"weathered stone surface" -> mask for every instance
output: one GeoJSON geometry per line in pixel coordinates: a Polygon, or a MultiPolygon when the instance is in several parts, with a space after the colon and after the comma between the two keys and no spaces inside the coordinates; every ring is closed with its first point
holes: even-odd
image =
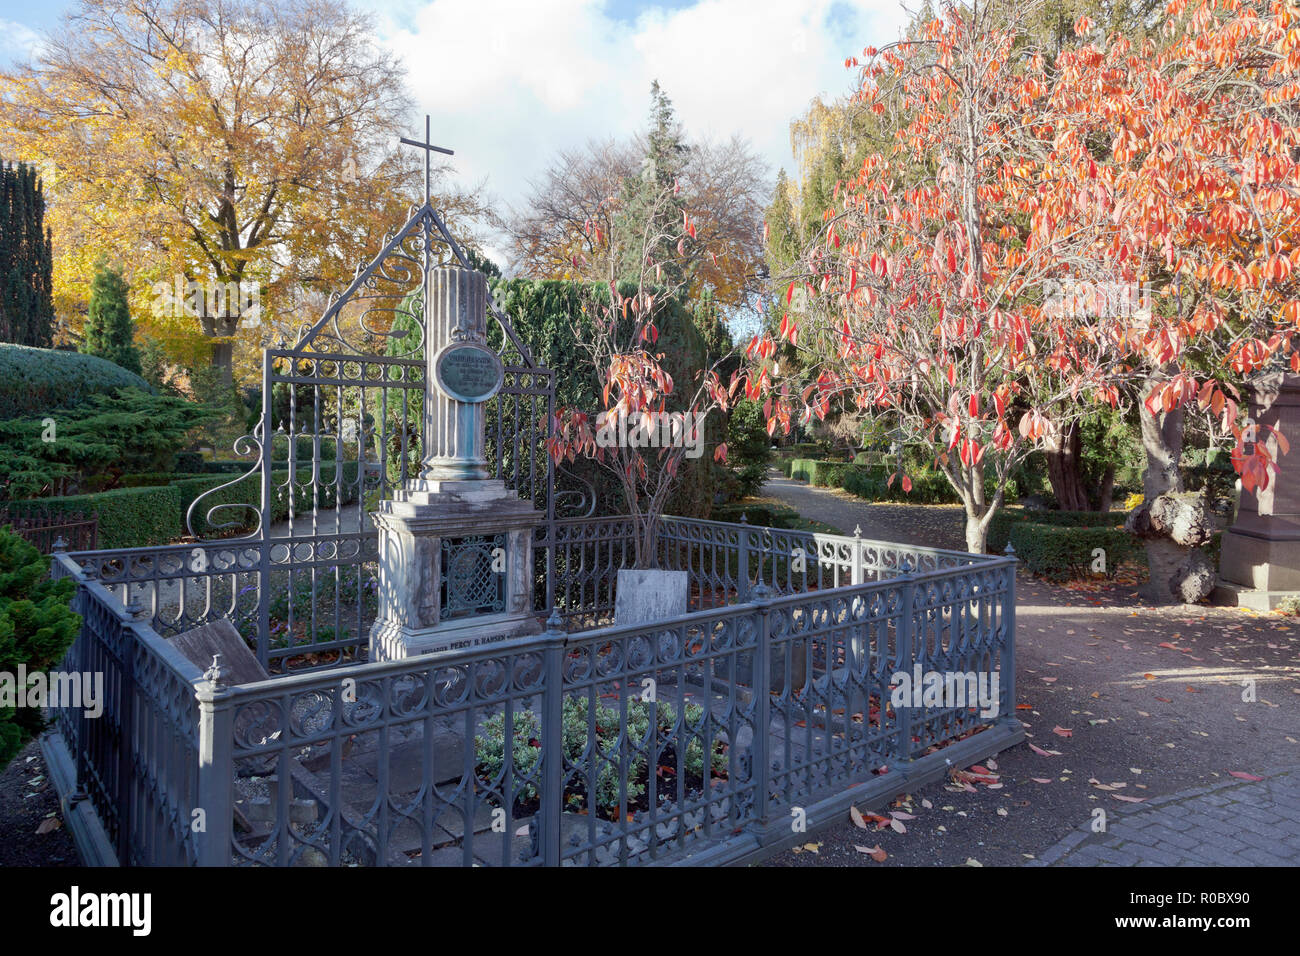
{"type": "Polygon", "coordinates": [[[615,611],[615,622],[621,626],[657,622],[672,619],[687,614],[689,575],[686,571],[655,569],[622,569],[618,571],[615,611]]]}
{"type": "MultiPolygon", "coordinates": [[[[424,759],[425,741],[421,738],[416,738],[391,748],[384,753],[374,752],[362,755],[354,764],[375,780],[379,779],[380,759],[385,761],[388,774],[388,793],[393,794],[413,793],[423,787],[425,767],[424,759]]],[[[433,733],[431,742],[433,757],[431,768],[435,785],[461,779],[465,756],[465,742],[462,734],[446,728],[437,728],[433,733]]]]}
{"type": "Polygon", "coordinates": [[[268,679],[268,675],[230,620],[222,619],[195,628],[169,638],[169,642],[183,655],[203,671],[207,670],[212,663],[214,655],[220,654],[225,683],[231,685],[254,682],[268,679]]]}
{"type": "Polygon", "coordinates": [[[1296,477],[1293,455],[1282,457],[1275,429],[1293,439],[1300,427],[1300,376],[1274,374],[1260,377],[1253,385],[1249,416],[1257,425],[1257,436],[1281,467],[1266,487],[1241,492],[1236,518],[1222,539],[1220,566],[1221,588],[1216,597],[1231,603],[1267,610],[1277,606],[1283,599],[1300,591],[1300,481],[1296,477]]]}

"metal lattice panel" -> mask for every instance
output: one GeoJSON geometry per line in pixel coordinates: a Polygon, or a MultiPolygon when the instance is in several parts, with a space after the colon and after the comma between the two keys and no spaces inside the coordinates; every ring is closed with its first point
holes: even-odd
{"type": "Polygon", "coordinates": [[[505,576],[499,564],[504,554],[505,535],[442,538],[441,549],[442,562],[440,616],[444,620],[477,615],[499,613],[505,609],[505,576]]]}

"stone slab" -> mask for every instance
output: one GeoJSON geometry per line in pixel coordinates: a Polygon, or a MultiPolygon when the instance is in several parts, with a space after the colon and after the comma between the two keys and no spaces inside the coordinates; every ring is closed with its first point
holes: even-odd
{"type": "Polygon", "coordinates": [[[689,573],[685,571],[654,569],[620,569],[618,573],[615,606],[615,620],[617,627],[670,620],[688,614],[689,573]]]}
{"type": "Polygon", "coordinates": [[[228,671],[225,684],[241,684],[267,680],[269,676],[234,626],[228,620],[222,619],[176,635],[167,640],[187,659],[205,672],[211,665],[215,654],[220,654],[222,669],[228,671]]]}

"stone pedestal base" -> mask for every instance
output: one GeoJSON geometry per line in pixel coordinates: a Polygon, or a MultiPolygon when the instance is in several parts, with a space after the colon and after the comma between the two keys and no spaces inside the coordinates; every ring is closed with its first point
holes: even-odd
{"type": "Polygon", "coordinates": [[[542,632],[533,610],[533,530],[544,518],[529,503],[517,497],[498,480],[443,481],[416,479],[372,515],[379,532],[379,615],[370,633],[370,660],[377,661],[469,648],[542,632]],[[497,611],[475,613],[459,606],[443,609],[443,540],[490,539],[501,538],[481,560],[491,560],[493,573],[504,576],[485,590],[501,595],[497,611]]]}
{"type": "Polygon", "coordinates": [[[438,627],[410,629],[383,619],[376,621],[370,635],[370,660],[375,661],[403,659],[417,655],[469,649],[542,633],[542,627],[530,612],[526,615],[509,614],[489,615],[456,621],[438,627]]]}
{"type": "Polygon", "coordinates": [[[1270,535],[1248,533],[1234,527],[1224,533],[1221,544],[1220,577],[1212,599],[1216,603],[1267,611],[1275,609],[1285,598],[1300,596],[1300,537],[1293,532],[1274,532],[1270,535]]]}
{"type": "Polygon", "coordinates": [[[1300,591],[1300,534],[1274,527],[1263,533],[1253,533],[1234,527],[1224,533],[1221,543],[1220,574],[1222,579],[1243,588],[1279,591],[1300,591]]]}

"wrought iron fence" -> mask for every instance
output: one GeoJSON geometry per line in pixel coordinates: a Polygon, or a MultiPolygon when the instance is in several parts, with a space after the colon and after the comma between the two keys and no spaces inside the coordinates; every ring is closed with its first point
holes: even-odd
{"type": "Polygon", "coordinates": [[[285,573],[338,583],[343,574],[369,574],[366,535],[57,556],[58,573],[75,575],[87,623],[65,667],[106,671],[112,693],[99,721],[71,708],[57,713],[57,728],[77,759],[78,779],[115,842],[118,859],[132,863],[195,862],[213,865],[592,865],[737,860],[788,843],[791,809],[816,807],[819,814],[915,779],[913,767],[942,773],[943,754],[970,753],[972,762],[1009,744],[1020,732],[1014,717],[1014,560],[850,538],[673,518],[663,524],[661,560],[690,574],[693,609],[686,617],[645,626],[584,628],[609,623],[619,567],[631,532],[625,519],[558,522],[553,562],[557,583],[547,634],[485,649],[375,664],[360,661],[356,642],[330,665],[229,688],[205,679],[160,634],[225,617],[250,636],[262,660],[286,662],[295,651],[256,629],[259,587],[285,573]],[[996,705],[893,706],[895,675],[916,671],[999,675],[996,705]],[[196,834],[185,822],[200,809],[207,827],[196,834]]]}
{"type": "Polygon", "coordinates": [[[195,827],[201,752],[196,687],[204,679],[201,671],[160,637],[144,619],[145,610],[137,604],[126,605],[97,581],[89,580],[60,553],[51,570],[56,577],[71,575],[79,580],[73,608],[82,615],[82,630],[59,668],[62,674],[102,681],[100,699],[87,709],[84,695],[79,701],[62,695],[50,714],[75,768],[76,788],[69,801],[89,800],[119,862],[128,865],[187,865],[198,861],[198,842],[195,827]]]}
{"type": "Polygon", "coordinates": [[[62,550],[92,550],[97,546],[98,517],[78,514],[12,514],[0,508],[0,527],[11,526],[14,532],[45,555],[53,554],[57,542],[62,550]]]}

